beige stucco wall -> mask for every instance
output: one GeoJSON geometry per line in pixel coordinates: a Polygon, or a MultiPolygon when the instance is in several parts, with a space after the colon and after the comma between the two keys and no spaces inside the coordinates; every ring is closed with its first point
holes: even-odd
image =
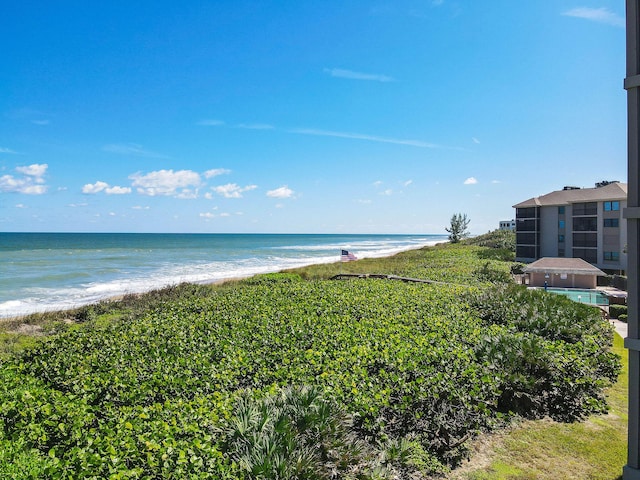
{"type": "Polygon", "coordinates": [[[546,278],[544,273],[529,273],[529,285],[543,287],[546,280],[549,287],[572,288],[595,289],[597,285],[597,279],[596,275],[584,275],[566,274],[566,276],[561,274],[549,274],[549,278],[546,278]]]}

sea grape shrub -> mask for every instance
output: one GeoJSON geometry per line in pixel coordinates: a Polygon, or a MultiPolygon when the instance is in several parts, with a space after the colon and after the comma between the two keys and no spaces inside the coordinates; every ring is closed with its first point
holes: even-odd
{"type": "MultiPolygon", "coordinates": [[[[369,279],[346,281],[303,281],[287,276],[271,276],[252,282],[230,284],[218,289],[163,297],[133,320],[82,326],[26,351],[22,357],[0,363],[0,446],[7,438],[23,449],[12,457],[34,450],[51,478],[258,478],[261,470],[242,462],[256,454],[266,458],[257,464],[280,465],[266,445],[278,446],[290,463],[304,457],[310,472],[324,471],[316,462],[340,463],[347,479],[356,464],[372,476],[410,478],[410,472],[441,472],[461,459],[466,441],[477,431],[493,428],[509,412],[547,414],[564,420],[602,409],[601,388],[614,378],[620,366],[608,350],[611,332],[588,307],[504,287],[470,291],[463,286],[412,284],[369,279]],[[313,458],[293,447],[291,439],[328,445],[337,452],[313,458]],[[352,436],[368,447],[359,453],[339,446],[352,436]],[[295,384],[311,390],[286,393],[295,384]],[[241,409],[237,400],[246,394],[249,403],[241,409]],[[246,443],[252,435],[259,440],[253,447],[246,443]],[[240,426],[246,437],[232,432],[240,426]],[[343,414],[352,420],[345,426],[343,414]],[[324,417],[323,408],[334,412],[324,417]]],[[[473,270],[482,267],[472,246],[470,255],[462,249],[423,252],[418,270],[444,268],[443,277],[473,279],[473,270]]]]}
{"type": "Polygon", "coordinates": [[[481,268],[476,269],[474,272],[474,276],[481,282],[504,284],[512,283],[513,280],[509,271],[502,262],[496,262],[486,261],[481,268]]]}
{"type": "Polygon", "coordinates": [[[501,391],[498,402],[498,410],[505,413],[514,413],[530,418],[539,418],[547,415],[559,421],[573,421],[594,413],[603,413],[607,409],[603,389],[615,381],[620,370],[620,359],[609,350],[612,342],[612,331],[607,322],[603,321],[597,309],[573,302],[563,297],[543,292],[530,291],[518,286],[492,287],[466,296],[469,303],[485,324],[487,329],[474,348],[479,359],[483,359],[490,374],[499,379],[501,391]]]}

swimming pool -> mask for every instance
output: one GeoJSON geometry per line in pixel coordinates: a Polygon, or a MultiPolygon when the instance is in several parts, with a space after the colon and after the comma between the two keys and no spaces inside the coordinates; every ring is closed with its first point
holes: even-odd
{"type": "Polygon", "coordinates": [[[547,291],[552,293],[566,296],[572,300],[581,303],[593,305],[610,305],[607,297],[603,292],[596,290],[577,289],[569,288],[548,288],[547,291]]]}

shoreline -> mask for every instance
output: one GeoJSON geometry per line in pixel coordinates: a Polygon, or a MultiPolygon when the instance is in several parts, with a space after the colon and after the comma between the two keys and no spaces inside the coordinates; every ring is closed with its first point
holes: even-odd
{"type": "MultiPolygon", "coordinates": [[[[82,308],[106,302],[110,303],[119,301],[129,296],[133,296],[138,298],[155,291],[159,291],[184,284],[203,285],[216,285],[243,280],[257,276],[271,273],[275,273],[320,265],[339,264],[344,263],[339,260],[327,261],[318,261],[324,257],[319,257],[308,263],[303,262],[295,266],[287,266],[280,268],[266,269],[260,272],[243,275],[237,275],[221,278],[197,281],[178,281],[142,291],[135,291],[119,293],[115,295],[106,295],[101,298],[96,298],[90,301],[82,302],[62,308],[51,307],[32,311],[21,314],[11,315],[6,316],[0,313],[0,326],[26,319],[32,316],[43,316],[59,314],[66,312],[72,312],[82,308]]],[[[356,261],[375,258],[388,258],[404,252],[435,246],[444,243],[448,243],[447,240],[436,240],[427,243],[394,250],[394,251],[382,254],[365,255],[358,256],[356,261]]]]}

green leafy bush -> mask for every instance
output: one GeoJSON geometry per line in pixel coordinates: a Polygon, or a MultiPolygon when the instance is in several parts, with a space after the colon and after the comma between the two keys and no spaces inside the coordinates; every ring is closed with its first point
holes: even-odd
{"type": "Polygon", "coordinates": [[[620,315],[625,314],[626,316],[627,312],[627,306],[623,305],[611,304],[609,307],[609,313],[610,317],[615,319],[619,319],[620,315]]]}
{"type": "Polygon", "coordinates": [[[412,251],[388,261],[355,262],[364,270],[387,265],[388,273],[447,281],[448,285],[404,283],[373,279],[304,281],[294,274],[263,276],[214,288],[182,285],[140,300],[144,307],[127,298],[126,311],[140,313],[107,322],[89,320],[79,328],[69,329],[0,363],[0,446],[10,446],[0,458],[0,472],[10,472],[12,461],[47,478],[253,478],[294,473],[301,478],[327,478],[327,471],[337,471],[345,478],[407,478],[445,471],[464,457],[466,441],[478,432],[494,428],[514,414],[571,420],[606,408],[601,390],[618,374],[618,360],[608,352],[611,327],[600,319],[596,309],[560,297],[506,285],[494,285],[478,276],[486,266],[490,276],[508,274],[510,263],[481,257],[485,248],[455,245],[412,251]]]}

